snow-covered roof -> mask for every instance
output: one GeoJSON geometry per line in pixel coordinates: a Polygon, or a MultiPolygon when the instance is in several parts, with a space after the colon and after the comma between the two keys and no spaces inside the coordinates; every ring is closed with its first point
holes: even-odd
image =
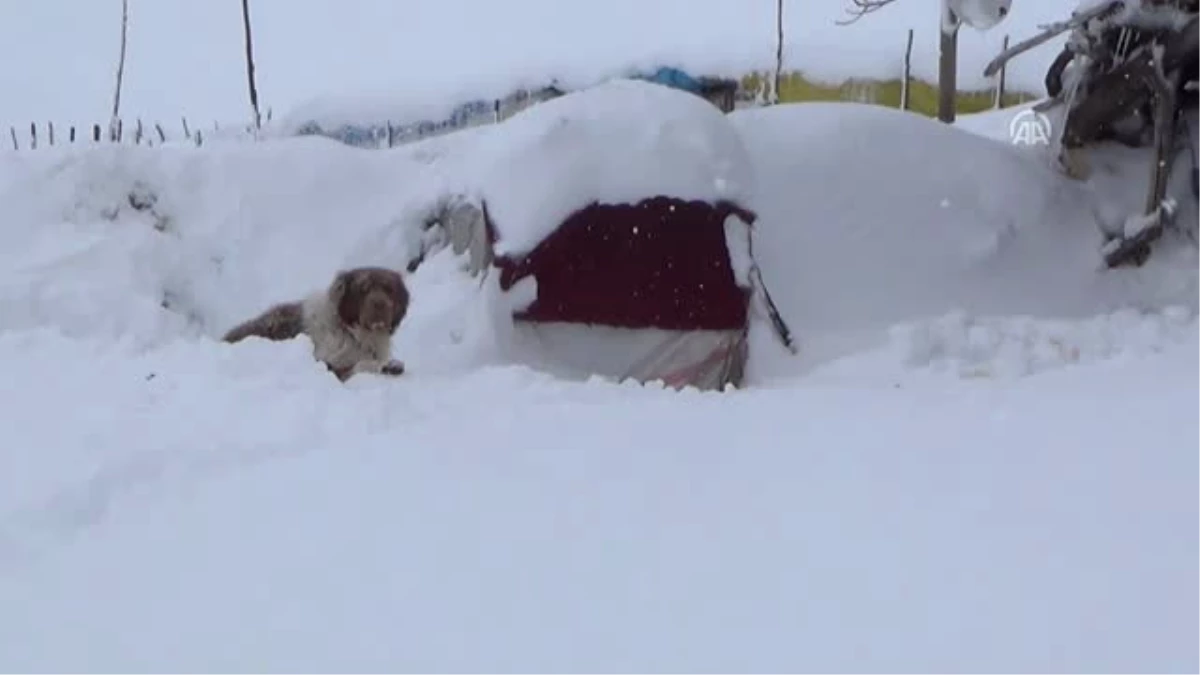
{"type": "Polygon", "coordinates": [[[530,250],[572,213],[593,203],[632,203],[657,194],[691,200],[744,202],[752,179],[749,158],[735,129],[715,106],[699,96],[645,81],[620,79],[542,103],[513,116],[485,138],[478,157],[476,184],[499,234],[495,252],[502,255],[530,250]]]}

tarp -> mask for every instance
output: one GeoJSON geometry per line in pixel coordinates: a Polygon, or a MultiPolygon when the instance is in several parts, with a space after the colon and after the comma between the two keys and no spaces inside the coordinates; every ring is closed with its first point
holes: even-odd
{"type": "Polygon", "coordinates": [[[673,67],[661,67],[652,74],[635,76],[635,79],[641,79],[698,94],[702,92],[701,82],[684,71],[673,67]]]}

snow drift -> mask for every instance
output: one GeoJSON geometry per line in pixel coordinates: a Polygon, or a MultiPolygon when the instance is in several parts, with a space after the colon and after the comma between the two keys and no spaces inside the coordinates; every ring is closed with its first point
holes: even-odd
{"type": "MultiPolygon", "coordinates": [[[[498,253],[526,251],[575,211],[595,201],[618,202],[661,194],[687,199],[719,201],[748,195],[751,169],[739,136],[722,114],[699,97],[644,82],[616,81],[526,110],[501,125],[387,151],[357,151],[325,139],[309,138],[199,149],[185,146],[155,149],[106,146],[77,154],[41,153],[15,156],[8,168],[14,174],[7,196],[24,210],[13,229],[12,263],[0,280],[0,330],[52,327],[74,337],[97,336],[130,340],[138,347],[158,347],[182,336],[212,338],[271,304],[322,288],[338,268],[376,263],[399,269],[426,252],[426,225],[448,204],[467,195],[485,199],[500,233],[498,253]],[[46,181],[53,185],[31,200],[23,195],[46,181]],[[99,284],[90,270],[105,269],[99,284]]],[[[414,305],[400,340],[436,329],[434,344],[408,345],[404,359],[416,369],[426,357],[435,369],[516,359],[522,352],[511,348],[511,315],[530,299],[497,292],[493,278],[482,286],[437,261],[414,278],[414,305]]],[[[746,286],[747,269],[735,271],[746,286]]]]}
{"type": "Polygon", "coordinates": [[[890,110],[813,104],[731,115],[756,179],[746,197],[758,214],[756,252],[777,301],[801,339],[800,359],[751,358],[755,387],[724,394],[554,379],[526,368],[472,361],[492,307],[449,249],[433,255],[411,276],[414,306],[396,341],[410,372],[396,380],[365,377],[340,385],[312,360],[305,342],[218,344],[214,335],[264,305],[323,285],[334,268],[358,262],[404,263],[419,249],[429,208],[468,186],[472,159],[505,125],[388,151],[357,151],[320,138],[212,148],[99,148],[76,154],[0,155],[0,232],[0,429],[0,668],[10,670],[449,670],[1194,671],[1197,666],[1197,333],[1195,250],[1166,239],[1144,269],[1109,271],[1099,268],[1094,213],[1121,206],[1116,177],[1142,168],[1115,150],[1094,185],[1070,184],[1048,169],[1038,152],[890,110]]]}
{"type": "Polygon", "coordinates": [[[561,383],[517,369],[488,369],[464,378],[422,377],[331,385],[300,346],[223,350],[185,342],[139,356],[44,335],[0,335],[5,446],[0,460],[0,668],[17,671],[653,671],[1190,672],[1197,666],[1196,352],[1194,330],[1186,342],[1150,355],[1011,381],[887,380],[868,367],[837,382],[726,394],[668,393],[649,387],[561,383]]]}
{"type": "Polygon", "coordinates": [[[12,177],[0,187],[4,200],[16,209],[5,230],[9,244],[0,255],[5,264],[0,280],[0,330],[51,328],[73,337],[132,339],[140,347],[159,347],[183,336],[212,337],[270,304],[324,287],[338,268],[379,263],[402,268],[419,248],[422,225],[450,183],[443,169],[455,163],[455,139],[437,139],[398,153],[357,151],[325,139],[313,138],[255,145],[233,144],[201,149],[189,147],[141,148],[105,146],[78,153],[41,152],[7,158],[6,172],[12,177]]]}
{"type": "MultiPolygon", "coordinates": [[[[97,147],[83,152],[43,151],[5,156],[0,165],[0,198],[12,206],[0,280],[0,330],[52,328],[73,337],[121,338],[143,347],[160,346],[181,336],[210,337],[272,303],[322,287],[336,268],[356,264],[404,265],[422,251],[425,224],[445,201],[461,194],[486,194],[510,226],[505,245],[523,247],[587,196],[570,187],[587,180],[612,186],[609,198],[632,196],[643,178],[649,189],[673,189],[700,196],[740,196],[760,217],[755,226],[755,251],[767,285],[803,346],[799,360],[757,341],[750,380],[811,368],[842,353],[883,343],[892,324],[933,320],[946,314],[1087,318],[1131,307],[1149,311],[1198,303],[1195,247],[1165,239],[1144,269],[1105,270],[1100,267],[1098,218],[1136,208],[1142,183],[1144,152],[1107,148],[1093,184],[1079,184],[1058,175],[1039,151],[993,138],[1017,110],[1002,111],[962,121],[972,132],[886,108],[830,103],[786,105],[731,114],[735,139],[722,115],[705,107],[698,119],[669,105],[688,94],[636,83],[646,106],[657,106],[663,125],[638,129],[639,108],[606,109],[602,92],[578,93],[530,110],[504,123],[388,151],[358,151],[319,137],[200,148],[97,147]],[[615,115],[614,128],[630,132],[618,143],[579,137],[581,126],[554,122],[572,101],[588,103],[573,110],[615,115]],[[637,150],[639,143],[676,148],[673,166],[657,166],[637,150]],[[538,163],[536,154],[549,143],[579,163],[538,163]],[[629,165],[628,174],[597,179],[595,171],[629,165]],[[600,154],[586,161],[571,153],[585,145],[600,154]],[[689,171],[679,171],[678,157],[695,158],[689,171]],[[521,172],[505,171],[518,158],[521,172]]],[[[495,323],[509,307],[444,261],[425,266],[414,276],[414,311],[397,338],[411,367],[494,362],[495,323]]]]}
{"type": "MultiPolygon", "coordinates": [[[[1177,305],[1193,313],[1197,302],[1196,250],[1192,243],[1168,237],[1143,269],[1105,270],[1099,255],[1104,217],[1140,209],[1147,152],[1104,147],[1098,150],[1103,168],[1092,183],[1074,183],[1052,168],[1044,148],[1012,145],[1006,127],[1018,108],[964,118],[964,129],[888,108],[838,103],[806,103],[734,112],[731,116],[755,161],[756,192],[752,200],[762,217],[756,227],[756,250],[766,281],[785,317],[797,327],[811,363],[876,342],[892,324],[933,320],[947,314],[1084,318],[1132,307],[1154,312],[1177,305]]],[[[1195,221],[1195,208],[1185,182],[1173,185],[1183,207],[1179,222],[1195,221]]]]}

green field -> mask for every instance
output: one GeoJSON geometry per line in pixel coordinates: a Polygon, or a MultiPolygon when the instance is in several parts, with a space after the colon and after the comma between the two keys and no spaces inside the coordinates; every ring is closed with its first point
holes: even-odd
{"type": "MultiPolygon", "coordinates": [[[[901,82],[899,78],[888,80],[854,79],[836,85],[813,82],[796,70],[784,74],[781,79],[780,102],[831,101],[855,101],[899,108],[901,96],[901,82]]],[[[937,85],[914,79],[909,84],[909,111],[933,117],[937,112],[937,85]]],[[[994,104],[994,90],[960,91],[957,96],[956,112],[960,114],[968,114],[991,109],[994,104]]],[[[1004,107],[1019,104],[1040,97],[1032,93],[1010,90],[1005,93],[1002,103],[1004,107]]],[[[753,73],[742,78],[742,87],[748,91],[757,91],[767,74],[753,73]]]]}

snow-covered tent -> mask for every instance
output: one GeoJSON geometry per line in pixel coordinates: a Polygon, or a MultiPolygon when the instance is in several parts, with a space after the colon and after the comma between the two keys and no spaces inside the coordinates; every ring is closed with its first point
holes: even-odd
{"type": "MultiPolygon", "coordinates": [[[[722,113],[700,97],[661,85],[633,80],[616,80],[534,106],[496,127],[484,139],[471,196],[445,209],[437,225],[457,252],[468,253],[473,273],[489,273],[498,297],[508,297],[502,321],[512,320],[508,344],[519,358],[569,375],[596,375],[710,389],[739,384],[748,355],[747,338],[754,300],[767,298],[752,257],[752,225],[756,217],[746,201],[752,179],[749,159],[738,135],[722,113]]],[[[784,344],[790,344],[785,324],[770,311],[784,344]]]]}

